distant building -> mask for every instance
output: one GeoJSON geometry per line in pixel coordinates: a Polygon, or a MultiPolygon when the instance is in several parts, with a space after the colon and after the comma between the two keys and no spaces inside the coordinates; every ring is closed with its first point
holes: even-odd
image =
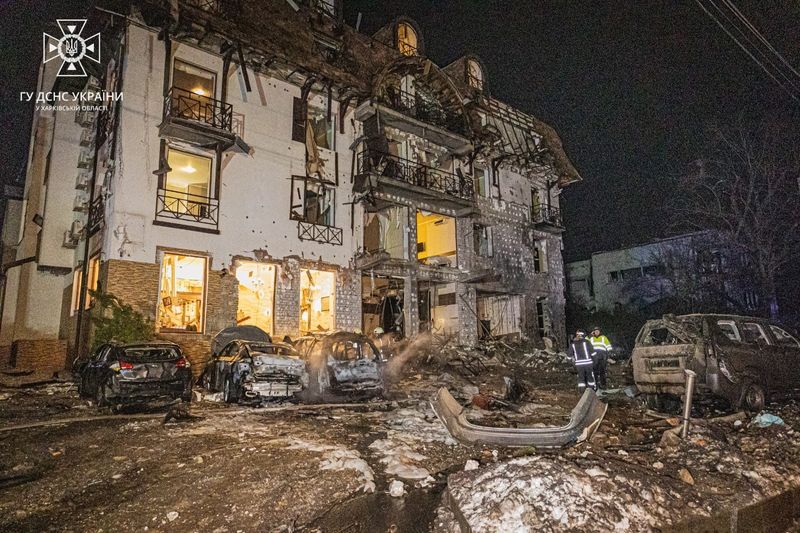
{"type": "Polygon", "coordinates": [[[682,299],[684,310],[699,311],[709,307],[719,310],[727,309],[739,311],[756,309],[756,302],[752,291],[747,290],[744,283],[736,277],[740,270],[733,267],[736,261],[742,261],[741,257],[721,247],[710,232],[697,232],[670,237],[635,246],[593,253],[590,259],[570,262],[565,265],[569,302],[592,311],[609,310],[622,307],[643,311],[669,299],[682,299]]]}

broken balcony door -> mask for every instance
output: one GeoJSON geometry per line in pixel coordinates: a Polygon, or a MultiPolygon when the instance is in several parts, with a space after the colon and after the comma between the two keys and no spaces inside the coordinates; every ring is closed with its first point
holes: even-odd
{"type": "Polygon", "coordinates": [[[403,290],[404,282],[402,278],[396,278],[377,276],[362,276],[362,329],[367,334],[372,333],[377,327],[381,327],[385,332],[396,332],[403,336],[403,308],[404,304],[403,297],[403,290]]]}
{"type": "Polygon", "coordinates": [[[364,246],[365,250],[370,253],[386,252],[392,259],[406,259],[408,255],[408,241],[406,237],[408,224],[408,208],[400,206],[392,206],[373,213],[365,213],[364,246]]]}
{"type": "Polygon", "coordinates": [[[477,313],[479,318],[478,333],[481,338],[512,335],[517,335],[521,333],[521,308],[520,295],[495,295],[477,296],[477,313]]]}
{"type": "Polygon", "coordinates": [[[302,269],[300,283],[300,334],[328,332],[333,330],[334,324],[335,273],[310,269],[302,269]]]}
{"type": "Polygon", "coordinates": [[[273,336],[274,333],[274,303],[276,272],[276,265],[250,261],[239,262],[236,268],[236,276],[239,284],[238,291],[237,325],[254,325],[273,336]]]}

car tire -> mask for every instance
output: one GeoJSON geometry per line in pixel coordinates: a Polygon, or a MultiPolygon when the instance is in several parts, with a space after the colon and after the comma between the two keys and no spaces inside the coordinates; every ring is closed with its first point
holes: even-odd
{"type": "Polygon", "coordinates": [[[237,403],[239,397],[238,392],[236,386],[230,376],[225,379],[223,386],[223,401],[226,403],[237,403]]]}
{"type": "Polygon", "coordinates": [[[766,407],[766,393],[763,387],[753,381],[749,381],[743,385],[741,393],[740,407],[749,412],[760,412],[766,407]]]}

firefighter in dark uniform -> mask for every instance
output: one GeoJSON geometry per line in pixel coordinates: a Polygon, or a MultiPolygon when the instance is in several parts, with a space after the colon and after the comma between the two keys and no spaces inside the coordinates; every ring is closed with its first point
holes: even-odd
{"type": "Polygon", "coordinates": [[[587,386],[595,390],[596,386],[593,371],[593,348],[591,343],[586,339],[584,331],[578,330],[571,344],[570,350],[578,375],[578,387],[582,392],[587,386]]]}

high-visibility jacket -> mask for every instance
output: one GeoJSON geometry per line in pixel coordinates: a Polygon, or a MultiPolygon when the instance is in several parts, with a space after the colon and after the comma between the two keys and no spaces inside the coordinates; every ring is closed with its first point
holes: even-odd
{"type": "Polygon", "coordinates": [[[571,354],[575,365],[578,366],[589,365],[593,364],[592,354],[594,353],[590,342],[585,339],[575,339],[571,344],[571,354]]]}
{"type": "Polygon", "coordinates": [[[601,334],[600,336],[594,337],[596,336],[589,337],[589,341],[590,341],[595,351],[609,351],[613,348],[609,340],[606,336],[601,334]]]}

